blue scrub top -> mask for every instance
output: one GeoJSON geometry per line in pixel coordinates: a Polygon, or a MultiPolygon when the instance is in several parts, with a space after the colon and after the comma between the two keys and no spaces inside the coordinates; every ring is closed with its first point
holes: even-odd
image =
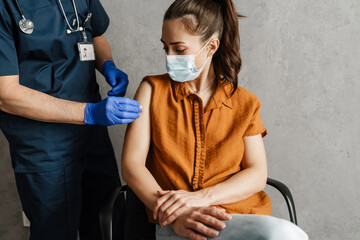
{"type": "MultiPolygon", "coordinates": [[[[80,62],[77,43],[82,42],[83,37],[81,32],[66,34],[67,25],[57,0],[17,0],[26,18],[34,23],[34,32],[30,35],[23,34],[17,25],[21,17],[13,0],[1,0],[0,5],[0,76],[19,75],[20,84],[58,98],[82,102],[97,102],[101,99],[95,77],[95,61],[80,62]]],[[[9,142],[13,166],[16,172],[50,171],[59,167],[63,166],[76,157],[80,157],[89,147],[89,142],[92,126],[80,126],[68,124],[44,123],[8,114],[0,111],[0,127],[9,142]]],[[[81,25],[90,11],[92,18],[86,29],[88,40],[92,42],[92,38],[104,34],[109,24],[109,18],[99,0],[75,0],[81,25]]],[[[71,25],[76,18],[71,0],[62,0],[63,7],[71,25]]]]}

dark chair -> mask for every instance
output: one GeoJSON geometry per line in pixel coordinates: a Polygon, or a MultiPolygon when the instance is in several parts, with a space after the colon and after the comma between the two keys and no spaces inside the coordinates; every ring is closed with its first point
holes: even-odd
{"type": "Polygon", "coordinates": [[[277,189],[283,196],[284,197],[287,204],[289,213],[290,221],[295,224],[297,225],[297,218],[296,214],[295,205],[292,195],[289,189],[286,185],[279,181],[269,178],[267,178],[267,185],[269,185],[277,189]]]}
{"type": "MultiPolygon", "coordinates": [[[[104,204],[101,209],[100,214],[100,220],[102,235],[102,240],[113,240],[112,233],[112,227],[113,211],[115,202],[120,193],[126,192],[128,188],[126,184],[125,186],[120,186],[115,189],[110,197],[104,204]]],[[[293,198],[291,193],[288,187],[283,183],[273,179],[269,178],[267,180],[267,184],[277,189],[284,197],[287,204],[290,218],[291,222],[297,225],[297,220],[295,206],[293,198]]]]}

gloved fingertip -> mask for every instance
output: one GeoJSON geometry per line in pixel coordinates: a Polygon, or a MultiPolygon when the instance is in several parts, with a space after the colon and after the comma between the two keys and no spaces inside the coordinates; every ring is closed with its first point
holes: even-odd
{"type": "Polygon", "coordinates": [[[119,93],[115,92],[112,90],[111,89],[108,93],[108,96],[114,96],[123,97],[127,94],[125,93],[119,93]]]}
{"type": "Polygon", "coordinates": [[[142,109],[142,105],[136,100],[133,100],[134,104],[134,106],[136,106],[140,109],[142,109]]]}
{"type": "Polygon", "coordinates": [[[126,93],[127,92],[121,92],[117,94],[117,95],[121,97],[125,97],[126,93]]]}

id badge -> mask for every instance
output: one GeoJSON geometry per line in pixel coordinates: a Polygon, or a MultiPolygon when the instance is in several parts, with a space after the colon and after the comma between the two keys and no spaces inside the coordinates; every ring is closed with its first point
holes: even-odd
{"type": "Polygon", "coordinates": [[[93,61],[95,60],[95,56],[94,47],[92,43],[90,42],[79,42],[78,45],[80,60],[83,61],[93,61]]]}

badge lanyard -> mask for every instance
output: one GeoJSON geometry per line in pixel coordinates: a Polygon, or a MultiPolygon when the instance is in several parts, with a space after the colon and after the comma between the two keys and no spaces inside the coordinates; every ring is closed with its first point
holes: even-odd
{"type": "Polygon", "coordinates": [[[79,18],[77,8],[74,0],[72,0],[73,5],[75,13],[77,25],[76,29],[72,28],[69,22],[63,7],[61,0],[58,0],[60,6],[64,17],[67,24],[68,28],[66,31],[67,34],[70,34],[78,32],[82,32],[83,38],[83,42],[80,42],[76,45],[78,45],[79,55],[81,61],[91,61],[95,60],[95,55],[93,43],[87,41],[86,28],[87,24],[90,22],[92,15],[91,13],[88,14],[83,24],[83,26],[80,26],[79,18]]]}
{"type": "Polygon", "coordinates": [[[33,33],[34,29],[34,25],[32,21],[28,19],[26,19],[22,11],[18,2],[18,0],[14,0],[16,4],[18,11],[19,11],[22,18],[20,20],[18,24],[19,27],[22,32],[29,35],[33,33]]]}

